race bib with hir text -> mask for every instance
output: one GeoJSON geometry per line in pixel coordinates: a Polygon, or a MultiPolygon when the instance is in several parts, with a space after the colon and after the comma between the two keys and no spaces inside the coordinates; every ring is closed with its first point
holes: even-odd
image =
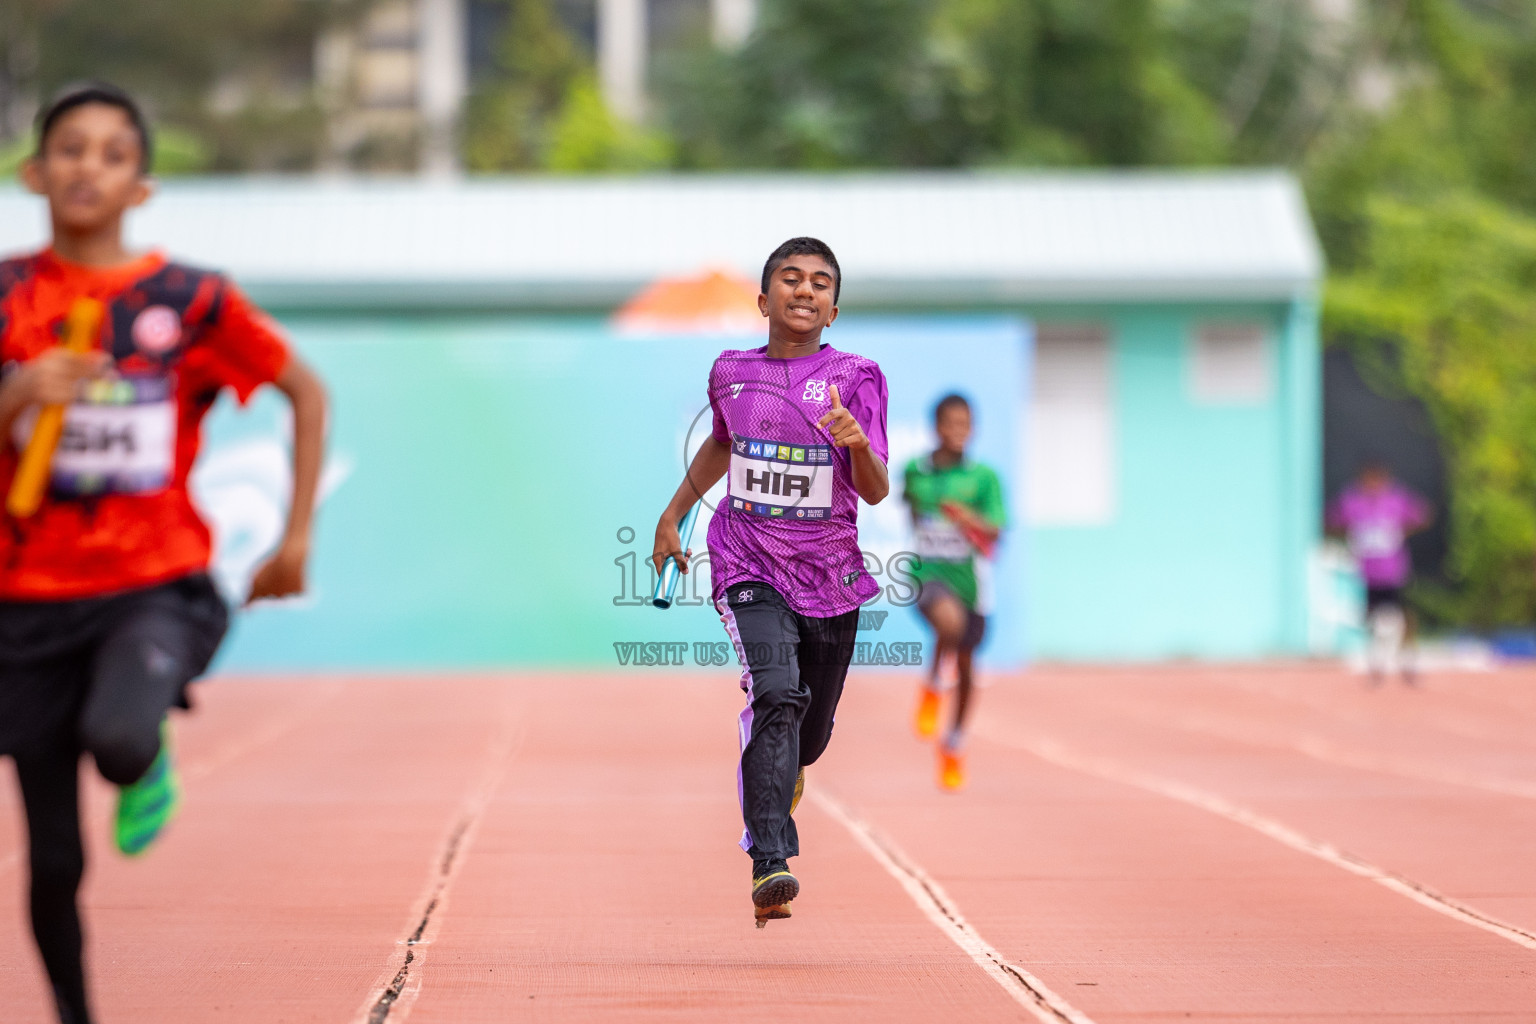
{"type": "Polygon", "coordinates": [[[787,445],[773,441],[738,437],[733,440],[729,476],[729,495],[732,508],[760,516],[801,520],[827,520],[831,514],[834,470],[831,445],[787,445]]]}

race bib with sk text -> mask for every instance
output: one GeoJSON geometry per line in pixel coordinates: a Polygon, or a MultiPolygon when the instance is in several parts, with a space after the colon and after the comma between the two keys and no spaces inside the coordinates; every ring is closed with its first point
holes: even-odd
{"type": "MultiPolygon", "coordinates": [[[[87,383],[82,399],[67,407],[63,432],[51,462],[50,490],[63,497],[150,493],[167,487],[174,470],[177,419],[173,383],[169,376],[117,376],[87,383]]],[[[17,420],[14,437],[18,448],[24,448],[31,435],[36,416],[35,409],[17,420]]]]}

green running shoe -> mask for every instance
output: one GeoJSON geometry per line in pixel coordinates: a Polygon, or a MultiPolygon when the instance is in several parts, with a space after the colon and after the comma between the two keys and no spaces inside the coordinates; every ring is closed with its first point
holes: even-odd
{"type": "Polygon", "coordinates": [[[124,855],[135,856],[141,854],[159,835],[178,809],[181,795],[181,787],[172,759],[169,724],[162,722],[160,750],[149,769],[138,781],[120,788],[115,827],[115,840],[118,848],[124,855]]]}

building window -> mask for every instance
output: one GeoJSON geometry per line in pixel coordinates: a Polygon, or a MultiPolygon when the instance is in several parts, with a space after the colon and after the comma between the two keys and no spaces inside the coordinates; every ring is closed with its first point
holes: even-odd
{"type": "Polygon", "coordinates": [[[1036,329],[1031,395],[1028,408],[1026,443],[1021,447],[1026,461],[1017,477],[1025,481],[1027,518],[1032,527],[1103,526],[1113,520],[1115,512],[1115,425],[1111,351],[1107,329],[1093,324],[1038,324],[1036,329]]]}
{"type": "Polygon", "coordinates": [[[1261,323],[1209,323],[1200,325],[1194,331],[1190,362],[1190,383],[1194,399],[1200,403],[1250,405],[1266,403],[1270,399],[1272,387],[1269,345],[1265,328],[1261,323]]]}

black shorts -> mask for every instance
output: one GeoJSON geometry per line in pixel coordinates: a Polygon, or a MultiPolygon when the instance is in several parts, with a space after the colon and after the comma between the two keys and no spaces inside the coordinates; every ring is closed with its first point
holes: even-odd
{"type": "Polygon", "coordinates": [[[182,679],[172,704],[189,708],[185,686],[205,671],[227,629],[230,611],[206,574],[198,573],[155,586],[95,597],[60,601],[0,601],[0,755],[13,754],[33,742],[47,742],[72,729],[94,675],[99,652],[109,640],[121,641],[125,633],[146,635],[177,661],[182,679]]]}
{"type": "Polygon", "coordinates": [[[984,639],[986,628],[986,617],[964,602],[954,590],[942,581],[934,580],[926,580],[921,583],[917,600],[918,608],[926,613],[933,603],[945,597],[953,598],[965,608],[967,615],[966,625],[961,637],[960,646],[962,650],[971,651],[978,647],[984,639]]]}
{"type": "Polygon", "coordinates": [[[1368,586],[1366,593],[1366,610],[1367,616],[1380,608],[1389,607],[1395,607],[1401,610],[1406,610],[1403,586],[1368,586]]]}

